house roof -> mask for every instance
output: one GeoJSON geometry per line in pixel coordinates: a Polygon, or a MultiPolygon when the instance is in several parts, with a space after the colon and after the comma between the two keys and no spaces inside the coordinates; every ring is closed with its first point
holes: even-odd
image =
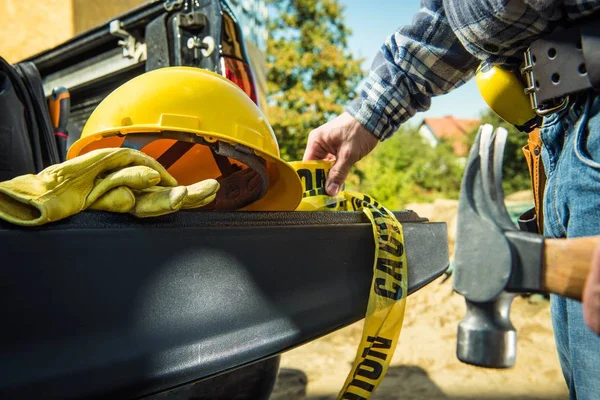
{"type": "Polygon", "coordinates": [[[442,139],[451,143],[454,149],[455,154],[459,156],[464,156],[469,152],[464,140],[467,134],[482,123],[480,119],[459,119],[452,116],[446,116],[441,118],[424,118],[423,122],[438,139],[442,139]]]}

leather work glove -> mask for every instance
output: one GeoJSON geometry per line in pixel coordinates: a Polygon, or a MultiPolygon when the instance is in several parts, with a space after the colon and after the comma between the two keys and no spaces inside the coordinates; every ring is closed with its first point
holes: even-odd
{"type": "Polygon", "coordinates": [[[118,186],[107,192],[92,204],[89,209],[124,213],[128,212],[138,217],[149,217],[162,215],[184,209],[192,209],[202,207],[214,201],[219,185],[217,181],[212,179],[208,179],[188,186],[165,187],[154,186],[139,190],[133,190],[128,186],[118,186]]]}
{"type": "Polygon", "coordinates": [[[159,162],[139,151],[126,148],[109,148],[95,150],[62,163],[50,166],[36,175],[30,174],[20,176],[8,181],[0,182],[0,217],[12,223],[24,226],[35,226],[62,219],[82,211],[88,208],[92,209],[119,212],[128,212],[139,217],[156,216],[176,211],[182,208],[200,207],[213,201],[219,188],[219,182],[210,179],[188,186],[179,186],[177,182],[159,162]]]}

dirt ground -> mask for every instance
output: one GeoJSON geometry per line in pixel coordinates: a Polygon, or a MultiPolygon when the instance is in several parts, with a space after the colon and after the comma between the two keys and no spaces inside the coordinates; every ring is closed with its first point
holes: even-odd
{"type": "MultiPolygon", "coordinates": [[[[514,300],[511,312],[511,319],[517,331],[517,361],[513,368],[501,370],[485,369],[461,363],[456,357],[456,329],[465,312],[464,298],[452,291],[452,282],[442,277],[408,298],[403,326],[398,345],[386,376],[371,398],[383,400],[436,399],[545,399],[568,399],[568,392],[559,366],[549,311],[549,301],[540,296],[529,298],[518,297],[514,300]]],[[[352,364],[362,331],[362,320],[352,325],[282,355],[281,370],[271,400],[324,400],[335,399],[344,382],[352,364]]],[[[453,208],[445,201],[436,213],[435,209],[421,210],[420,215],[429,213],[438,217],[429,219],[452,221],[453,208]]],[[[453,229],[449,223],[449,233],[453,229]]]]}
{"type": "MultiPolygon", "coordinates": [[[[404,322],[398,345],[387,374],[371,398],[383,400],[433,399],[568,399],[568,392],[561,373],[554,343],[548,301],[540,298],[516,298],[512,308],[511,319],[517,330],[517,360],[514,368],[503,370],[486,369],[463,364],[455,357],[456,339],[456,328],[466,310],[462,297],[452,292],[451,280],[442,283],[443,277],[439,279],[408,298],[404,322]]],[[[362,320],[354,324],[315,341],[286,353],[282,356],[281,369],[272,400],[296,399],[325,400],[335,399],[350,369],[362,331],[362,320]]]]}

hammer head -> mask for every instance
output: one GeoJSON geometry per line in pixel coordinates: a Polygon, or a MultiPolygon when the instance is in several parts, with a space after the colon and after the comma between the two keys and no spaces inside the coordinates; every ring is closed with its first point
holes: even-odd
{"type": "Polygon", "coordinates": [[[467,308],[466,315],[458,327],[457,354],[458,359],[466,363],[489,368],[506,368],[514,365],[516,353],[516,332],[510,321],[510,307],[514,295],[506,291],[511,281],[515,276],[514,270],[516,254],[510,240],[511,235],[506,233],[518,230],[506,211],[502,186],[502,158],[508,132],[500,127],[495,132],[491,125],[485,124],[480,129],[470,153],[463,178],[459,202],[453,286],[456,291],[465,297],[467,308]]]}
{"type": "Polygon", "coordinates": [[[457,345],[457,356],[460,361],[473,365],[490,368],[506,368],[514,365],[516,357],[516,331],[510,321],[510,308],[514,295],[507,293],[503,293],[495,299],[489,302],[478,303],[467,300],[467,310],[465,316],[458,326],[457,345]]]}

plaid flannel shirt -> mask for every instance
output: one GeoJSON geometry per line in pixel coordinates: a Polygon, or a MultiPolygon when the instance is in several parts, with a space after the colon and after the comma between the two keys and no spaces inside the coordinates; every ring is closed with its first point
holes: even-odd
{"type": "Polygon", "coordinates": [[[420,9],[414,17],[410,25],[401,27],[388,37],[376,55],[364,86],[358,98],[351,102],[345,110],[382,141],[388,138],[397,131],[401,124],[420,111],[425,111],[430,108],[431,97],[447,93],[460,86],[473,77],[479,64],[483,61],[514,67],[522,62],[522,52],[535,40],[551,32],[564,24],[588,15],[600,9],[600,0],[422,0],[420,9]]]}

